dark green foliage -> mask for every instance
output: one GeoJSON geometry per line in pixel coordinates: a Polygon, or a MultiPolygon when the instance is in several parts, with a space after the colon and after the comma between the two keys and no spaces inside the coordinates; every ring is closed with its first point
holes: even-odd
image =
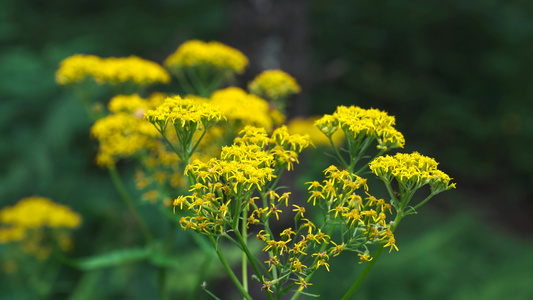
{"type": "MultiPolygon", "coordinates": [[[[508,237],[508,231],[493,231],[494,223],[531,235],[532,159],[530,154],[533,136],[532,76],[533,2],[524,0],[436,1],[315,0],[310,2],[309,14],[313,76],[314,86],[302,86],[311,94],[313,114],[332,113],[337,105],[355,105],[378,108],[396,116],[397,127],[406,137],[406,152],[416,150],[437,160],[444,171],[454,177],[459,188],[450,195],[433,199],[445,212],[475,209],[497,221],[486,226],[462,216],[445,220],[442,213],[428,209],[406,219],[398,231],[399,253],[384,254],[356,294],[356,299],[531,299],[533,295],[529,282],[533,261],[531,243],[508,237]]],[[[49,299],[152,299],[157,297],[157,272],[152,265],[169,263],[176,270],[169,275],[173,295],[183,296],[198,279],[184,275],[205,263],[202,257],[190,253],[192,249],[200,249],[199,243],[180,231],[174,246],[187,262],[181,270],[168,256],[154,256],[147,262],[138,225],[118,196],[106,171],[97,167],[94,161],[98,144],[88,135],[91,122],[71,91],[57,86],[54,81],[54,73],[62,59],[76,53],[96,54],[104,57],[137,55],[160,63],[186,39],[221,40],[228,19],[225,3],[219,0],[197,1],[126,1],[80,0],[26,1],[0,0],[0,207],[13,204],[21,198],[37,194],[69,206],[83,215],[83,226],[75,232],[75,249],[69,255],[76,259],[128,249],[139,249],[131,255],[137,260],[116,268],[109,267],[83,272],[74,267],[62,266],[49,299]]],[[[342,255],[331,263],[332,273],[322,272],[308,292],[320,294],[326,299],[337,299],[350,284],[345,278],[354,278],[362,269],[354,257],[342,255]]],[[[0,277],[0,299],[35,299],[35,294],[0,277]]],[[[165,236],[169,229],[157,210],[149,205],[138,206],[158,236],[165,236]]],[[[327,158],[298,166],[297,173],[319,175],[327,158]]],[[[133,166],[126,161],[119,163],[119,171],[133,194],[133,166]]],[[[220,297],[227,288],[208,281],[208,288],[220,297]]],[[[95,94],[104,97],[106,91],[95,90],[95,94]]],[[[0,257],[7,250],[0,245],[0,257]]],[[[302,183],[314,178],[298,178],[302,183]]]]}

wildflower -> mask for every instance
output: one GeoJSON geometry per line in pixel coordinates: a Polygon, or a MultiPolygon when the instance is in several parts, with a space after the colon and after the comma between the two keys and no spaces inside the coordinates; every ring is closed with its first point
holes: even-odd
{"type": "Polygon", "coordinates": [[[308,184],[310,185],[308,189],[309,190],[311,189],[316,190],[320,187],[322,187],[318,181],[315,181],[311,182],[307,182],[304,184],[308,184]]]}
{"type": "Polygon", "coordinates": [[[335,212],[334,218],[336,219],[337,218],[339,213],[341,213],[341,217],[342,215],[348,208],[344,207],[341,205],[337,206],[335,208],[328,211],[329,212],[335,211],[335,212]]]}
{"type": "Polygon", "coordinates": [[[275,293],[271,290],[271,286],[273,285],[273,282],[271,281],[265,281],[265,279],[263,275],[262,278],[263,284],[261,290],[266,289],[271,293],[275,293]]]}
{"type": "Polygon", "coordinates": [[[325,199],[324,195],[319,191],[313,191],[312,190],[311,195],[308,199],[307,202],[311,202],[309,201],[313,200],[313,207],[315,204],[317,199],[321,199],[319,198],[325,199]]]}
{"type": "Polygon", "coordinates": [[[327,244],[330,242],[327,239],[331,238],[327,235],[328,234],[323,233],[319,227],[318,232],[315,237],[315,239],[320,245],[320,240],[321,240],[327,244]]]}
{"type": "Polygon", "coordinates": [[[211,96],[209,103],[210,104],[218,108],[237,129],[238,130],[248,125],[256,126],[270,131],[274,123],[271,117],[268,102],[260,98],[255,95],[246,93],[245,91],[237,87],[229,87],[227,88],[215,91],[211,96]]]}
{"type": "MultiPolygon", "coordinates": [[[[287,125],[288,129],[291,134],[309,135],[312,143],[318,147],[321,146],[329,146],[330,142],[329,138],[322,133],[314,124],[320,117],[316,117],[302,118],[297,117],[292,119],[291,119],[287,125]]],[[[344,139],[344,135],[342,131],[336,131],[331,137],[335,146],[340,146],[344,139]]]]}
{"type": "Polygon", "coordinates": [[[371,261],[373,258],[372,259],[368,253],[364,253],[366,254],[358,254],[359,258],[360,256],[360,260],[359,264],[361,264],[365,262],[371,261]]]}
{"type": "Polygon", "coordinates": [[[15,227],[19,226],[25,228],[35,228],[42,227],[59,228],[63,227],[73,229],[79,227],[81,223],[81,216],[73,211],[68,207],[60,204],[54,203],[51,199],[38,196],[34,196],[21,199],[15,206],[9,206],[0,210],[0,223],[15,227]]]}
{"type": "Polygon", "coordinates": [[[279,215],[277,214],[282,212],[282,211],[278,209],[277,208],[275,205],[272,205],[272,206],[267,214],[267,216],[272,215],[270,214],[274,214],[276,215],[276,219],[279,220],[279,215]]]}
{"type": "Polygon", "coordinates": [[[303,269],[305,269],[308,267],[305,265],[303,265],[299,259],[295,257],[291,257],[293,258],[290,258],[291,263],[290,266],[291,270],[293,270],[293,272],[297,272],[302,273],[303,269]]]}
{"type": "Polygon", "coordinates": [[[165,66],[172,68],[177,68],[197,66],[205,64],[216,68],[232,70],[232,71],[240,74],[243,73],[244,69],[248,64],[248,59],[238,50],[218,42],[213,41],[208,43],[197,40],[192,40],[184,43],[171,55],[165,60],[165,66]]]}
{"type": "Polygon", "coordinates": [[[285,192],[287,193],[283,193],[281,197],[280,196],[278,200],[281,204],[282,201],[285,201],[285,205],[288,206],[288,202],[289,196],[291,193],[292,192],[285,192]]]}
{"type": "Polygon", "coordinates": [[[264,262],[267,263],[268,263],[270,267],[268,271],[270,272],[273,266],[275,266],[279,265],[279,262],[277,256],[273,256],[269,258],[270,259],[264,262]]]}
{"type": "Polygon", "coordinates": [[[288,228],[284,230],[283,231],[279,236],[283,238],[284,236],[288,238],[289,240],[291,237],[291,235],[295,235],[296,234],[292,229],[292,228],[288,227],[290,228],[288,228]]]}
{"type": "Polygon", "coordinates": [[[330,270],[329,269],[329,264],[324,261],[326,260],[322,259],[319,259],[317,262],[316,268],[317,270],[320,266],[324,265],[322,266],[325,266],[329,273],[330,270]]]}
{"type": "Polygon", "coordinates": [[[267,70],[255,77],[253,81],[249,83],[248,87],[251,92],[261,97],[265,97],[271,99],[276,99],[289,96],[289,95],[298,93],[302,90],[294,78],[288,74],[280,70],[267,70]]]}
{"type": "Polygon", "coordinates": [[[175,96],[171,98],[166,98],[165,102],[154,110],[151,110],[145,113],[145,118],[156,126],[159,131],[164,132],[167,124],[170,123],[178,125],[185,130],[195,130],[201,125],[207,129],[211,124],[224,118],[220,111],[216,108],[206,103],[199,103],[192,100],[184,99],[178,96],[175,96]]]}
{"type": "Polygon", "coordinates": [[[222,218],[226,218],[225,217],[228,211],[228,206],[231,201],[231,198],[229,201],[224,204],[220,206],[219,211],[219,212],[222,217],[222,218]]]}
{"type": "Polygon", "coordinates": [[[298,281],[295,283],[301,286],[298,289],[298,291],[302,291],[303,289],[308,287],[308,286],[313,284],[311,283],[307,283],[303,277],[299,277],[299,281],[298,281]]]}
{"type": "Polygon", "coordinates": [[[181,217],[179,222],[181,227],[185,230],[190,229],[196,230],[197,226],[197,225],[194,219],[190,217],[181,217]]]}
{"type": "Polygon", "coordinates": [[[257,234],[257,239],[261,241],[265,242],[267,241],[267,237],[271,235],[263,233],[266,231],[262,230],[257,234]]]}
{"type": "Polygon", "coordinates": [[[399,250],[395,243],[395,239],[394,237],[390,237],[388,240],[388,243],[384,245],[384,247],[388,247],[390,246],[389,254],[391,252],[393,248],[397,250],[395,251],[399,251],[399,250]]]}
{"type": "Polygon", "coordinates": [[[107,83],[115,85],[121,83],[132,82],[138,85],[146,85],[159,82],[167,84],[170,80],[170,76],[161,66],[153,62],[145,60],[135,56],[123,58],[101,58],[91,55],[75,55],[65,59],[60,63],[60,67],[56,73],[56,82],[61,85],[80,82],[87,78],[92,78],[100,84],[107,83]]]}
{"type": "Polygon", "coordinates": [[[340,254],[344,249],[344,243],[343,243],[339,245],[337,244],[333,241],[330,241],[336,246],[332,248],[331,247],[330,254],[336,253],[333,255],[334,257],[340,254]]]}
{"type": "Polygon", "coordinates": [[[389,182],[394,178],[401,184],[405,186],[414,186],[419,187],[429,183],[433,192],[436,193],[453,188],[455,188],[455,184],[450,183],[451,178],[443,172],[437,169],[438,163],[432,158],[421,155],[416,151],[410,154],[398,153],[394,156],[387,155],[378,157],[371,162],[370,167],[371,171],[383,180],[389,182]]]}
{"type": "Polygon", "coordinates": [[[110,115],[96,121],[91,129],[91,135],[98,139],[99,143],[99,149],[97,159],[97,163],[101,166],[113,166],[117,158],[130,156],[144,148],[150,146],[159,135],[152,125],[144,120],[138,119],[130,114],[121,112],[119,113],[110,115]]]}
{"type": "Polygon", "coordinates": [[[247,228],[249,228],[249,224],[255,224],[259,223],[259,220],[255,218],[253,214],[251,215],[249,215],[251,216],[247,218],[247,225],[246,223],[247,228]]]}
{"type": "Polygon", "coordinates": [[[294,252],[294,254],[299,254],[306,255],[308,254],[303,251],[307,246],[307,242],[305,238],[299,242],[294,244],[292,249],[288,252],[294,252]]]}
{"type": "Polygon", "coordinates": [[[305,210],[306,211],[304,207],[301,207],[297,205],[294,205],[292,206],[296,208],[292,210],[298,213],[296,214],[300,216],[303,217],[304,217],[305,210]]]}
{"type": "Polygon", "coordinates": [[[326,136],[331,136],[340,126],[350,138],[355,139],[362,135],[370,137],[378,141],[378,148],[387,150],[392,148],[403,147],[405,143],[403,135],[394,128],[395,122],[395,118],[389,115],[385,112],[380,111],[376,109],[364,109],[354,106],[349,107],[339,106],[333,115],[326,115],[322,118],[316,121],[315,124],[326,136]]]}

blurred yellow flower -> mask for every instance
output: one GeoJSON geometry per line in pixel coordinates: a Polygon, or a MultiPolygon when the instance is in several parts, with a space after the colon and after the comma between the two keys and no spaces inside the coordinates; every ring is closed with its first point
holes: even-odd
{"type": "Polygon", "coordinates": [[[199,40],[192,40],[186,42],[179,46],[177,50],[166,59],[164,65],[169,68],[175,68],[188,67],[202,65],[211,65],[217,68],[224,69],[228,69],[240,74],[243,74],[245,68],[248,64],[248,58],[238,50],[223,44],[219,42],[213,41],[207,43],[199,40]]]}
{"type": "Polygon", "coordinates": [[[293,77],[286,73],[280,70],[268,70],[264,71],[255,77],[253,81],[249,83],[248,87],[251,92],[252,93],[264,98],[271,99],[276,99],[299,93],[301,90],[301,88],[293,77]]]}
{"type": "Polygon", "coordinates": [[[80,82],[86,78],[90,77],[100,84],[108,83],[109,84],[116,84],[128,82],[132,82],[139,85],[146,85],[156,83],[166,83],[170,82],[170,76],[166,70],[156,63],[134,56],[122,58],[102,58],[92,55],[77,54],[65,59],[60,63],[60,67],[56,73],[56,82],[61,85],[80,82]]]}
{"type": "MultiPolygon", "coordinates": [[[[326,136],[313,124],[321,117],[315,116],[310,117],[306,118],[297,117],[292,119],[287,125],[288,129],[291,134],[302,134],[300,135],[308,134],[312,141],[315,146],[327,146],[331,144],[327,136],[326,136]]],[[[344,140],[344,135],[342,131],[336,131],[332,136],[333,141],[336,146],[340,146],[344,140]]]]}
{"type": "Polygon", "coordinates": [[[274,121],[273,120],[271,111],[267,102],[255,95],[246,93],[244,90],[236,87],[231,87],[216,91],[211,96],[210,104],[219,108],[222,113],[227,117],[229,121],[234,122],[238,130],[246,125],[250,125],[258,127],[262,127],[269,131],[272,129],[274,121]]]}

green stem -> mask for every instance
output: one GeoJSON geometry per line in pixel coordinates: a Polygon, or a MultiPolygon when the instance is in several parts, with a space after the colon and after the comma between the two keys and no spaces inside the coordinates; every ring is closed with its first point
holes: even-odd
{"type": "MultiPolygon", "coordinates": [[[[378,259],[382,252],[384,248],[384,243],[382,243],[376,251],[373,257],[373,258],[367,265],[363,271],[354,283],[346,293],[341,300],[347,300],[355,291],[368,274],[378,259]]],[[[393,233],[403,216],[403,212],[399,211],[397,214],[395,219],[393,223],[390,228],[393,233]]]]}
{"type": "Polygon", "coordinates": [[[350,297],[365,278],[370,271],[377,260],[381,254],[384,248],[383,243],[378,249],[374,255],[372,260],[368,263],[366,267],[361,274],[350,288],[342,298],[341,300],[346,300],[350,298],[350,297]]]}
{"type": "Polygon", "coordinates": [[[229,275],[232,280],[243,295],[244,298],[248,300],[253,300],[246,290],[244,288],[232,270],[221,251],[218,246],[213,236],[209,235],[208,237],[216,252],[224,268],[225,268],[229,275]]]}
{"type": "Polygon", "coordinates": [[[147,225],[141,217],[135,205],[133,199],[129,195],[115,167],[109,167],[109,172],[113,182],[116,188],[122,199],[126,204],[129,208],[136,219],[144,236],[146,241],[150,243],[153,239],[153,237],[148,229],[147,225]]]}
{"type": "MultiPolygon", "coordinates": [[[[242,249],[246,255],[246,256],[248,260],[251,264],[257,277],[259,278],[261,277],[261,273],[256,264],[255,259],[252,255],[247,246],[246,242],[243,237],[238,230],[234,230],[236,236],[238,240],[241,245],[242,249]]],[[[272,300],[272,298],[269,292],[265,289],[265,293],[266,293],[268,298],[272,300]]]]}
{"type": "Polygon", "coordinates": [[[343,158],[339,152],[332,139],[330,135],[328,138],[332,147],[334,150],[336,154],[345,168],[348,169],[349,167],[349,166],[343,158]]]}
{"type": "MultiPolygon", "coordinates": [[[[245,252],[242,252],[242,279],[243,285],[245,290],[248,291],[248,282],[247,261],[247,257],[245,252]]],[[[242,233],[244,237],[243,243],[244,242],[246,247],[247,239],[246,240],[247,235],[247,230],[246,223],[248,211],[246,207],[245,207],[243,211],[243,220],[241,223],[242,233]]]]}
{"type": "Polygon", "coordinates": [[[436,194],[432,193],[431,194],[418,204],[414,207],[412,207],[409,211],[405,212],[405,214],[416,213],[416,210],[432,198],[432,197],[436,194]]]}
{"type": "MultiPolygon", "coordinates": [[[[292,300],[293,300],[297,299],[302,291],[298,291],[289,299],[292,300]]],[[[335,226],[331,226],[328,231],[327,235],[330,236],[332,235],[333,231],[335,226]]],[[[326,243],[323,243],[320,248],[319,252],[320,252],[324,251],[327,245],[326,243]]],[[[310,274],[305,278],[306,283],[307,282],[309,282],[312,277],[312,276],[314,273],[314,272],[310,274]]],[[[327,222],[329,220],[326,220],[326,224],[327,222]]]]}

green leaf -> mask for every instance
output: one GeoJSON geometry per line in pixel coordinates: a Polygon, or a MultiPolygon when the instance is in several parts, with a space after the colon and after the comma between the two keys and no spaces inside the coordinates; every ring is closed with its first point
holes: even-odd
{"type": "Polygon", "coordinates": [[[77,260],[76,263],[77,267],[85,271],[97,269],[106,267],[110,267],[124,264],[139,261],[147,258],[150,253],[149,249],[141,248],[132,248],[128,249],[120,250],[104,254],[77,260]]]}

